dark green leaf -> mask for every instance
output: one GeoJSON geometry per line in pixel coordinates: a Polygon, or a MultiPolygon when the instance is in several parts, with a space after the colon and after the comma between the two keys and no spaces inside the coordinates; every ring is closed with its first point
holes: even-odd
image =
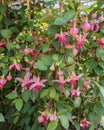
{"type": "Polygon", "coordinates": [[[12,92],[8,94],[7,93],[6,98],[10,99],[14,99],[17,98],[18,94],[17,96],[17,93],[14,93],[12,92]]]}
{"type": "Polygon", "coordinates": [[[64,128],[67,129],[69,128],[69,122],[65,115],[61,115],[60,118],[61,123],[64,128]]]}
{"type": "Polygon", "coordinates": [[[47,129],[48,130],[55,130],[56,129],[58,125],[58,121],[53,121],[49,123],[47,129]]]}

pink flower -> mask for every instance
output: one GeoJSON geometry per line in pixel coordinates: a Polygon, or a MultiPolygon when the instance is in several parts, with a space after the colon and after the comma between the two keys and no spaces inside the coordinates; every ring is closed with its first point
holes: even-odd
{"type": "Polygon", "coordinates": [[[66,42],[67,40],[65,36],[69,34],[66,32],[62,32],[62,30],[59,34],[55,34],[55,38],[58,38],[58,42],[62,44],[66,42]]]}
{"type": "Polygon", "coordinates": [[[10,64],[9,70],[13,70],[14,69],[16,71],[20,71],[22,69],[22,65],[21,64],[17,64],[15,63],[11,65],[10,64]]]}
{"type": "Polygon", "coordinates": [[[38,92],[38,91],[41,87],[45,87],[45,84],[44,84],[47,80],[48,79],[44,79],[40,80],[40,78],[35,76],[34,76],[32,80],[33,83],[32,84],[30,87],[30,90],[33,90],[33,92],[38,92]]]}
{"type": "Polygon", "coordinates": [[[0,81],[0,90],[2,90],[3,89],[5,84],[6,84],[7,80],[5,78],[1,78],[0,81]]]}
{"type": "Polygon", "coordinates": [[[86,18],[83,25],[82,26],[83,31],[87,32],[88,31],[90,30],[91,26],[89,22],[88,23],[88,18],[86,18]]]}
{"type": "Polygon", "coordinates": [[[97,17],[97,13],[94,13],[90,16],[94,19],[97,17]]]}
{"type": "Polygon", "coordinates": [[[5,48],[6,48],[6,43],[5,42],[1,42],[0,45],[0,47],[5,48]]]}
{"type": "Polygon", "coordinates": [[[28,87],[26,88],[30,87],[30,86],[33,81],[34,80],[30,80],[30,78],[32,74],[28,72],[27,72],[24,78],[24,79],[17,77],[16,80],[20,82],[21,82],[21,86],[24,87],[28,87]]]}
{"type": "Polygon", "coordinates": [[[58,117],[57,117],[56,113],[52,114],[50,117],[50,121],[58,121],[58,117]]]}
{"type": "Polygon", "coordinates": [[[77,89],[76,89],[72,86],[71,85],[70,92],[71,97],[77,97],[75,98],[79,97],[81,92],[77,89]]]}
{"type": "Polygon", "coordinates": [[[76,22],[74,22],[73,26],[70,30],[70,33],[73,37],[74,36],[78,34],[78,28],[76,28],[76,22]]]}
{"type": "Polygon", "coordinates": [[[54,71],[55,69],[55,67],[53,63],[52,66],[50,68],[51,71],[54,71]]]}
{"type": "Polygon", "coordinates": [[[84,128],[85,127],[87,127],[92,123],[88,121],[84,119],[84,121],[83,119],[80,123],[80,126],[84,128]]]}
{"type": "Polygon", "coordinates": [[[59,70],[57,73],[57,75],[60,76],[58,77],[63,76],[63,71],[59,70]]]}
{"type": "Polygon", "coordinates": [[[100,22],[104,22],[104,17],[102,16],[101,16],[98,18],[100,22]]]}
{"type": "Polygon", "coordinates": [[[73,54],[75,57],[78,53],[78,49],[74,48],[73,48],[72,52],[73,50],[73,54]]]}
{"type": "Polygon", "coordinates": [[[78,42],[75,44],[79,47],[83,47],[84,45],[84,43],[86,39],[87,35],[85,34],[83,35],[79,35],[81,36],[77,35],[75,37],[76,41],[78,42]]]}
{"type": "Polygon", "coordinates": [[[63,88],[66,82],[66,79],[65,81],[63,76],[59,76],[59,79],[57,80],[53,80],[53,82],[57,82],[60,83],[60,90],[63,90],[63,88]]]}
{"type": "Polygon", "coordinates": [[[7,80],[10,81],[12,80],[12,75],[9,73],[7,76],[7,80]]]}
{"type": "Polygon", "coordinates": [[[38,118],[38,122],[41,123],[46,123],[48,121],[49,117],[46,115],[40,115],[38,118]]]}
{"type": "Polygon", "coordinates": [[[95,23],[91,24],[91,30],[95,32],[97,32],[99,29],[99,25],[95,23]]]}
{"type": "Polygon", "coordinates": [[[22,51],[20,51],[24,53],[24,55],[29,55],[27,54],[34,55],[35,51],[34,50],[29,48],[26,48],[22,51]]]}
{"type": "Polygon", "coordinates": [[[66,44],[63,46],[67,49],[70,49],[71,48],[71,44],[66,44]]]}
{"type": "Polygon", "coordinates": [[[44,122],[44,118],[41,114],[39,117],[38,115],[38,122],[40,123],[44,122]]]}
{"type": "Polygon", "coordinates": [[[84,75],[82,74],[78,75],[78,76],[73,72],[72,71],[70,82],[71,85],[75,85],[77,80],[78,80],[84,75]]]}
{"type": "Polygon", "coordinates": [[[104,39],[102,38],[103,39],[98,39],[97,41],[101,48],[104,48],[104,39]]]}
{"type": "Polygon", "coordinates": [[[82,87],[85,91],[87,89],[89,84],[90,84],[90,80],[86,80],[83,85],[82,87]]]}

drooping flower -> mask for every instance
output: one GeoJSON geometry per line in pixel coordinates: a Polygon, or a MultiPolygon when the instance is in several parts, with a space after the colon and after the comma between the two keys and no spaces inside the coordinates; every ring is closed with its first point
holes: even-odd
{"type": "Polygon", "coordinates": [[[56,113],[53,113],[50,117],[50,121],[58,121],[58,115],[57,117],[56,113]]]}
{"type": "Polygon", "coordinates": [[[57,74],[59,77],[63,76],[63,71],[59,70],[58,69],[57,74]]]}
{"type": "Polygon", "coordinates": [[[94,13],[90,16],[94,19],[97,17],[97,13],[94,13]]]}
{"type": "Polygon", "coordinates": [[[50,70],[53,71],[55,70],[55,67],[53,63],[50,67],[50,70]]]}
{"type": "Polygon", "coordinates": [[[77,80],[78,80],[84,75],[82,74],[81,74],[77,76],[73,71],[71,74],[71,79],[69,81],[71,85],[75,85],[77,80]]]}
{"type": "Polygon", "coordinates": [[[99,29],[99,25],[96,23],[92,23],[91,25],[91,29],[93,32],[97,32],[99,29]]]}
{"type": "Polygon", "coordinates": [[[78,49],[74,48],[73,48],[72,52],[73,50],[73,54],[75,57],[78,53],[78,49]]]}
{"type": "Polygon", "coordinates": [[[102,16],[101,16],[98,18],[100,22],[104,22],[104,17],[102,16]]]}
{"type": "Polygon", "coordinates": [[[78,28],[76,28],[76,22],[74,20],[73,26],[70,30],[70,34],[73,36],[77,35],[78,33],[78,28]]]}
{"type": "Polygon", "coordinates": [[[69,34],[67,32],[63,32],[61,30],[59,34],[55,34],[55,38],[58,38],[58,42],[62,44],[61,45],[66,42],[67,42],[67,38],[65,36],[69,34]]]}
{"type": "Polygon", "coordinates": [[[20,70],[22,69],[22,65],[21,64],[17,64],[15,63],[11,65],[10,64],[9,70],[21,71],[20,70]]]}
{"type": "Polygon", "coordinates": [[[7,78],[8,81],[11,81],[12,79],[12,75],[9,73],[6,78],[7,78]]]}
{"type": "Polygon", "coordinates": [[[75,38],[77,42],[76,45],[78,47],[83,47],[84,45],[84,43],[86,40],[87,35],[85,34],[83,35],[76,35],[75,38]]]}
{"type": "Polygon", "coordinates": [[[32,80],[33,83],[31,84],[30,89],[31,90],[33,90],[33,92],[38,92],[38,91],[41,87],[45,87],[45,84],[44,84],[47,80],[48,79],[44,79],[40,80],[40,78],[35,76],[34,76],[32,80]]]}
{"type": "Polygon", "coordinates": [[[34,55],[35,53],[35,51],[33,49],[29,48],[26,48],[22,51],[20,51],[24,53],[24,55],[29,55],[27,54],[34,55]]]}
{"type": "Polygon", "coordinates": [[[90,80],[86,80],[85,82],[84,80],[84,83],[82,87],[85,91],[88,87],[90,83],[90,80]]]}
{"type": "Polygon", "coordinates": [[[81,121],[80,124],[80,125],[82,128],[87,127],[91,124],[91,122],[86,120],[87,119],[85,119],[81,121]]]}
{"type": "Polygon", "coordinates": [[[104,48],[104,39],[102,38],[103,39],[98,39],[97,41],[101,48],[104,48]]]}
{"type": "Polygon", "coordinates": [[[38,116],[38,122],[41,123],[46,123],[48,121],[49,117],[46,115],[42,115],[38,116]]]}
{"type": "Polygon", "coordinates": [[[71,44],[66,44],[63,46],[67,49],[70,49],[71,48],[71,44]]]}
{"type": "Polygon", "coordinates": [[[88,23],[88,18],[86,18],[83,25],[82,26],[83,31],[87,32],[88,31],[90,30],[91,26],[89,22],[88,23]]]}
{"type": "Polygon", "coordinates": [[[6,48],[7,43],[5,42],[1,42],[0,45],[1,48],[6,48]]]}
{"type": "Polygon", "coordinates": [[[63,90],[64,88],[64,84],[65,86],[66,81],[63,76],[59,76],[59,79],[55,80],[52,81],[54,82],[58,82],[60,87],[60,90],[63,90]]]}
{"type": "Polygon", "coordinates": [[[4,77],[0,79],[0,89],[1,91],[4,87],[7,81],[4,77]]]}
{"type": "Polygon", "coordinates": [[[29,88],[32,82],[34,81],[31,79],[30,78],[32,74],[29,72],[27,72],[24,78],[24,79],[17,77],[16,80],[20,82],[21,82],[21,86],[24,87],[25,87],[29,88]]]}
{"type": "Polygon", "coordinates": [[[81,92],[77,89],[74,88],[74,86],[71,86],[70,91],[70,96],[73,97],[77,97],[75,98],[79,97],[81,92]]]}

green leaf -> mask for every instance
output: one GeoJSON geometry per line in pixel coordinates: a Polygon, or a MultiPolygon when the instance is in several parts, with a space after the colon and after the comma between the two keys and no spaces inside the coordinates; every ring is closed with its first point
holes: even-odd
{"type": "Polygon", "coordinates": [[[52,59],[56,61],[58,60],[58,55],[57,54],[53,54],[52,59]]]}
{"type": "Polygon", "coordinates": [[[7,93],[6,98],[10,99],[14,99],[17,98],[18,94],[17,96],[17,93],[12,92],[8,94],[7,93]]]}
{"type": "Polygon", "coordinates": [[[68,59],[69,64],[73,64],[74,60],[73,57],[69,56],[68,59]]]}
{"type": "Polygon", "coordinates": [[[104,107],[99,103],[97,103],[94,107],[94,111],[95,111],[97,115],[99,115],[103,116],[104,114],[104,107]]]}
{"type": "Polygon", "coordinates": [[[0,113],[0,122],[4,122],[5,121],[4,117],[2,113],[0,113]]]}
{"type": "Polygon", "coordinates": [[[22,94],[22,97],[25,102],[27,102],[29,100],[31,93],[28,89],[26,92],[25,90],[22,94]]]}
{"type": "Polygon", "coordinates": [[[2,21],[3,15],[0,15],[0,23],[2,21]]]}
{"type": "Polygon", "coordinates": [[[53,24],[58,25],[65,25],[66,24],[66,20],[62,17],[58,17],[55,21],[55,23],[53,24]]]}
{"type": "Polygon", "coordinates": [[[100,33],[104,33],[104,28],[103,28],[99,30],[102,32],[100,33]]]}
{"type": "Polygon", "coordinates": [[[64,19],[67,21],[74,19],[74,18],[76,14],[76,12],[74,10],[71,10],[67,11],[64,15],[64,19]]]}
{"type": "Polygon", "coordinates": [[[75,126],[76,130],[80,130],[80,124],[77,122],[75,122],[75,126]]]}
{"type": "Polygon", "coordinates": [[[47,129],[48,130],[55,130],[56,129],[58,125],[58,121],[53,121],[49,123],[47,129]]]}
{"type": "Polygon", "coordinates": [[[43,63],[43,61],[38,60],[35,64],[37,69],[44,71],[47,70],[47,66],[43,63]]]}
{"type": "Polygon", "coordinates": [[[66,116],[65,115],[61,115],[60,118],[61,123],[64,128],[67,129],[69,128],[69,122],[66,116]]]}
{"type": "Polygon", "coordinates": [[[55,89],[52,89],[50,92],[50,98],[54,98],[53,99],[56,97],[56,93],[57,94],[55,89]]]}
{"type": "Polygon", "coordinates": [[[97,62],[93,59],[92,59],[88,61],[87,64],[87,71],[89,71],[95,68],[96,68],[97,64],[97,62]]]}
{"type": "Polygon", "coordinates": [[[100,59],[104,60],[104,50],[102,48],[98,48],[96,51],[96,56],[102,58],[100,59]]]}
{"type": "Polygon", "coordinates": [[[28,35],[26,39],[28,42],[33,42],[34,41],[34,37],[32,35],[28,35]]]}
{"type": "Polygon", "coordinates": [[[49,91],[48,89],[44,89],[46,90],[42,90],[40,96],[40,98],[43,98],[48,95],[49,91]]]}
{"type": "Polygon", "coordinates": [[[44,53],[48,51],[49,45],[47,42],[46,45],[45,43],[42,49],[43,54],[44,53]]]}
{"type": "Polygon", "coordinates": [[[41,61],[42,61],[44,65],[48,66],[52,65],[53,60],[52,59],[49,55],[43,55],[41,59],[41,61]]]}
{"type": "Polygon", "coordinates": [[[0,13],[3,14],[4,14],[7,9],[8,8],[4,5],[0,5],[0,13]]]}
{"type": "Polygon", "coordinates": [[[12,31],[10,32],[17,33],[19,32],[19,29],[18,28],[13,26],[13,27],[8,28],[12,31]]]}
{"type": "Polygon", "coordinates": [[[81,105],[81,98],[79,97],[75,99],[74,103],[74,107],[77,108],[81,105]]]}
{"type": "Polygon", "coordinates": [[[20,111],[22,109],[23,105],[23,100],[21,99],[16,99],[15,102],[15,106],[18,111],[20,111]]]}
{"type": "Polygon", "coordinates": [[[50,26],[48,29],[48,34],[54,34],[58,32],[59,30],[60,29],[56,26],[50,26]]]}
{"type": "Polygon", "coordinates": [[[0,32],[3,37],[6,38],[11,38],[12,34],[12,32],[8,29],[2,29],[4,30],[0,30],[2,31],[0,32]]]}
{"type": "Polygon", "coordinates": [[[8,43],[10,44],[7,44],[6,48],[9,50],[14,49],[15,49],[15,47],[16,45],[12,43],[8,43]]]}

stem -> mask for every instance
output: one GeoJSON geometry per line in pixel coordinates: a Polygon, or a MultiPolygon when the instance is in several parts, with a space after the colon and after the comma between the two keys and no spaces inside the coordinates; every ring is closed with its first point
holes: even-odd
{"type": "Polygon", "coordinates": [[[2,0],[2,5],[4,5],[4,0],[2,0]]]}
{"type": "Polygon", "coordinates": [[[29,11],[30,9],[30,5],[29,0],[27,0],[27,4],[28,14],[28,18],[29,22],[31,18],[31,15],[29,11]]]}

